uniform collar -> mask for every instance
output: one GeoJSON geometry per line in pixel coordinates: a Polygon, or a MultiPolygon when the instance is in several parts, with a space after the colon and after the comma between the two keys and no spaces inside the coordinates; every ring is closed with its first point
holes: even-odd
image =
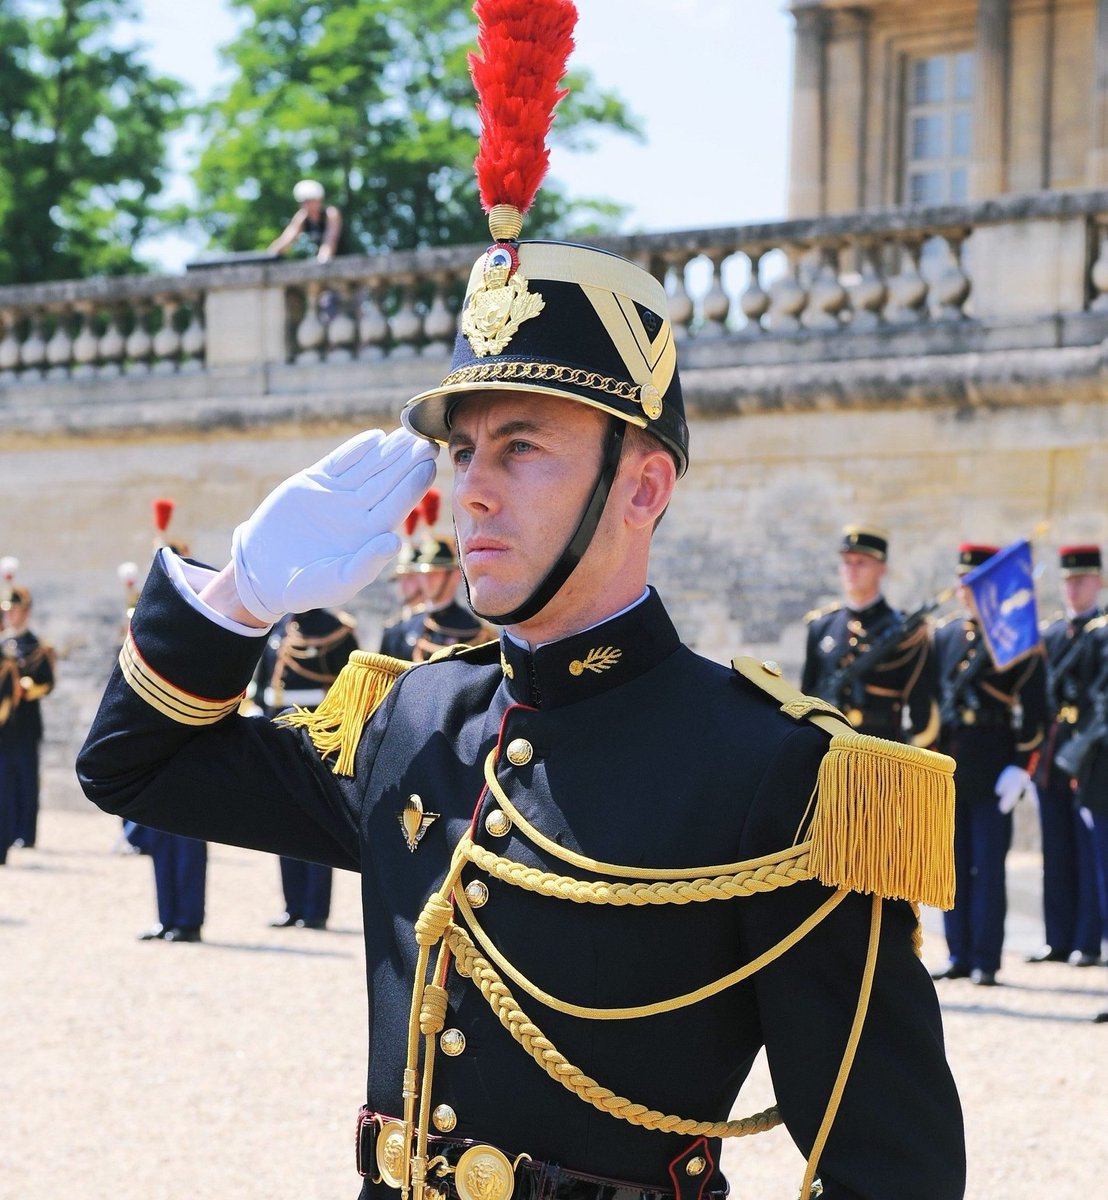
{"type": "Polygon", "coordinates": [[[889,607],[883,595],[879,594],[877,598],[866,607],[859,610],[847,606],[847,612],[853,618],[859,620],[864,626],[876,617],[882,615],[889,607]]]}
{"type": "Polygon", "coordinates": [[[587,699],[627,683],[655,667],[681,645],[679,637],[656,591],[652,587],[644,601],[588,630],[529,650],[503,632],[501,636],[501,662],[507,689],[515,702],[542,708],[553,708],[587,699]]]}

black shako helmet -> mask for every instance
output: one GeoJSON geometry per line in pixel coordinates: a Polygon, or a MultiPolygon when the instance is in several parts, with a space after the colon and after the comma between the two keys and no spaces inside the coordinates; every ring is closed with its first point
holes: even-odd
{"type": "Polygon", "coordinates": [[[674,339],[662,283],[625,258],[593,247],[549,241],[518,241],[524,218],[548,165],[545,143],[570,48],[577,14],[571,0],[529,0],[525,20],[496,22],[497,8],[488,0],[476,0],[481,55],[468,56],[483,122],[476,170],[494,244],[476,261],[468,282],[450,371],[441,384],[410,399],[401,416],[408,430],[445,445],[449,437],[452,410],[466,397],[490,391],[567,398],[611,415],[598,480],[567,546],[530,597],[510,613],[476,614],[497,625],[514,624],[536,616],[568,579],[593,537],[618,467],[625,429],[631,424],[652,433],[674,456],[679,476],[688,468],[688,437],[674,339]]]}

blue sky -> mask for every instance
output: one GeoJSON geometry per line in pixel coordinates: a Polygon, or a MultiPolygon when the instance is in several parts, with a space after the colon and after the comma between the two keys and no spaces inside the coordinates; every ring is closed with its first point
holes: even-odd
{"type": "MultiPolygon", "coordinates": [[[[601,84],[618,91],[647,127],[645,144],[605,134],[594,153],[553,152],[551,174],[578,194],[609,197],[632,207],[624,229],[648,231],[732,224],[783,217],[785,200],[792,21],[781,0],[578,0],[579,19],[573,65],[588,67],[601,84]]],[[[222,78],[216,50],[232,36],[236,24],[223,0],[141,0],[142,21],[119,28],[120,38],[144,42],[155,68],[183,80],[204,97],[222,78]]],[[[146,244],[143,256],[162,269],[175,272],[198,250],[197,244],[172,234],[146,244]]],[[[173,148],[178,173],[172,195],[186,200],[191,192],[186,173],[196,146],[184,135],[173,148]]]]}

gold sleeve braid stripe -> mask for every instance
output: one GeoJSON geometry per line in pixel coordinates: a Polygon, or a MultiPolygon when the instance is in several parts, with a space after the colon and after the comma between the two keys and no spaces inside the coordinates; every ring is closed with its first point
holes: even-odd
{"type": "Polygon", "coordinates": [[[126,681],[139,697],[152,707],[179,724],[198,726],[213,724],[237,710],[244,692],[225,700],[215,700],[197,696],[178,687],[157,672],[144,660],[129,632],[119,655],[119,665],[126,681]]]}

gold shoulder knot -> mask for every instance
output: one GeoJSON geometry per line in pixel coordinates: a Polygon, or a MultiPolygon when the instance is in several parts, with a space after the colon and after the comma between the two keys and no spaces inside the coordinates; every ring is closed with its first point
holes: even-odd
{"type": "Polygon", "coordinates": [[[806,624],[810,624],[815,620],[837,611],[842,607],[841,603],[838,602],[819,608],[812,609],[804,615],[803,620],[806,624]]]}
{"type": "Polygon", "coordinates": [[[350,776],[354,774],[354,757],[364,726],[383,701],[395,682],[413,664],[385,655],[356,650],[342,669],[321,704],[313,710],[299,708],[276,719],[278,723],[295,728],[303,728],[322,758],[335,753],[334,773],[350,776]]]}
{"type": "Polygon", "coordinates": [[[1088,622],[1085,628],[1087,633],[1093,631],[1108,627],[1108,612],[1088,622]]]}
{"type": "Polygon", "coordinates": [[[832,735],[818,771],[815,805],[808,835],[812,844],[810,865],[814,875],[826,885],[949,909],[954,900],[954,759],[928,750],[857,733],[832,705],[807,696],[752,658],[735,658],[732,665],[738,673],[777,700],[782,714],[809,721],[832,735]]]}

